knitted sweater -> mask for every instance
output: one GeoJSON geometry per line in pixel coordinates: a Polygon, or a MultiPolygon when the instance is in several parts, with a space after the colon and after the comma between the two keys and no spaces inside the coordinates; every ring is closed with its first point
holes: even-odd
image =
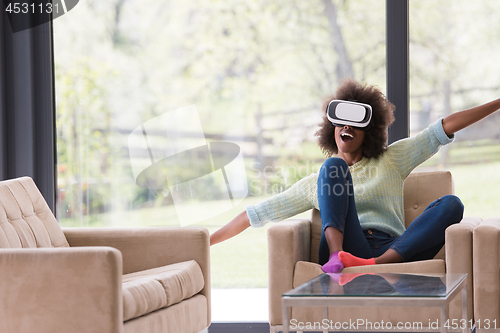
{"type": "MultiPolygon", "coordinates": [[[[375,229],[386,232],[393,236],[399,236],[405,232],[404,215],[403,182],[413,169],[435,154],[441,146],[453,142],[453,135],[450,139],[446,134],[442,126],[442,118],[416,136],[400,140],[390,145],[384,153],[377,158],[369,158],[363,157],[360,161],[349,167],[353,181],[356,207],[362,230],[375,229]]],[[[275,222],[283,220],[313,208],[319,209],[317,194],[317,185],[318,173],[314,173],[297,182],[287,190],[256,205],[247,206],[246,211],[252,227],[260,227],[270,221],[275,222]]]]}

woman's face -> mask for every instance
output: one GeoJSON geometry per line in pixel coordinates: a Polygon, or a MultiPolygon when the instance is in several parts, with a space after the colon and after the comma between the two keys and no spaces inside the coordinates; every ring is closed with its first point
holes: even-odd
{"type": "Polygon", "coordinates": [[[365,132],[362,130],[346,125],[341,127],[335,127],[335,138],[339,153],[348,154],[355,154],[362,153],[362,148],[364,140],[365,132]]]}

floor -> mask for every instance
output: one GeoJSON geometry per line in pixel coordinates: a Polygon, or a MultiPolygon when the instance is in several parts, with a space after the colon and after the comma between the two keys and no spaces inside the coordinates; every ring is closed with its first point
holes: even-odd
{"type": "Polygon", "coordinates": [[[212,323],[223,322],[268,322],[268,288],[263,288],[261,289],[212,289],[212,323]]]}

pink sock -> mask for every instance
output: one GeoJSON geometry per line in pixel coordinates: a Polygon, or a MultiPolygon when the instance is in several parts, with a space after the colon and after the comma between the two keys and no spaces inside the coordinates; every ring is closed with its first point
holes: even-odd
{"type": "Polygon", "coordinates": [[[344,267],[344,266],[341,260],[339,260],[339,252],[335,252],[330,255],[329,260],[327,263],[322,266],[322,268],[323,272],[328,273],[337,273],[341,271],[344,267]]]}
{"type": "Polygon", "coordinates": [[[360,258],[353,255],[344,251],[340,251],[338,254],[338,257],[345,267],[361,266],[368,265],[373,265],[375,264],[375,260],[374,258],[366,259],[360,258]]]}

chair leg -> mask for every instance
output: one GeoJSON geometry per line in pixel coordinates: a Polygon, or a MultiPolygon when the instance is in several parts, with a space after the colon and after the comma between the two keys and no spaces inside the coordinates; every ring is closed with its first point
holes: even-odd
{"type": "Polygon", "coordinates": [[[280,325],[270,325],[270,333],[277,333],[282,331],[282,326],[280,325]]]}

